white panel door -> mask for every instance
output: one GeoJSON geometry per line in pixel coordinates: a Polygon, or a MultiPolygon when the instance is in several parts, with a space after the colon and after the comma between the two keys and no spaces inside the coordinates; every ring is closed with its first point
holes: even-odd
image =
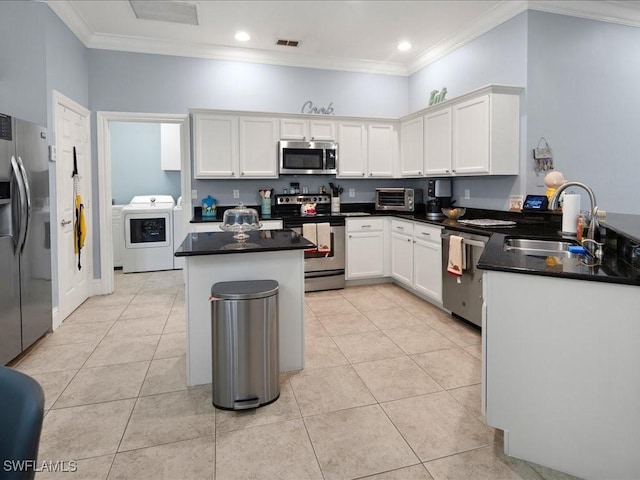
{"type": "Polygon", "coordinates": [[[453,106],[453,170],[455,174],[489,173],[490,158],[489,143],[490,124],[489,111],[489,95],[485,95],[478,98],[453,106]]]}
{"type": "Polygon", "coordinates": [[[412,287],[413,271],[413,241],[412,237],[394,232],[391,233],[391,263],[392,277],[412,287]]]}
{"type": "Polygon", "coordinates": [[[89,131],[89,111],[60,95],[56,95],[55,112],[55,138],[57,150],[56,173],[57,230],[58,307],[60,322],[67,317],[89,297],[91,289],[93,251],[92,244],[92,213],[91,202],[92,194],[89,131]],[[87,232],[85,247],[80,250],[80,259],[75,251],[74,229],[75,217],[75,204],[74,183],[72,178],[73,166],[73,150],[75,146],[79,178],[78,185],[83,204],[87,232]]]}
{"type": "Polygon", "coordinates": [[[249,117],[239,117],[239,169],[241,178],[278,178],[277,162],[278,158],[277,150],[279,134],[277,118],[249,117]]]}
{"type": "Polygon", "coordinates": [[[392,177],[396,158],[395,152],[396,142],[395,125],[370,124],[368,128],[368,177],[392,177]]]}
{"type": "Polygon", "coordinates": [[[353,123],[341,122],[338,128],[339,132],[338,139],[339,148],[338,159],[338,177],[354,177],[361,178],[365,176],[366,168],[367,151],[366,142],[366,125],[359,123],[353,123]]]}
{"type": "Polygon", "coordinates": [[[348,233],[347,238],[347,254],[346,279],[350,279],[382,277],[384,273],[384,233],[381,231],[363,232],[348,233]]]}
{"type": "Polygon", "coordinates": [[[231,116],[197,113],[193,115],[194,133],[194,178],[236,178],[238,170],[237,117],[231,116]]]}
{"type": "Polygon", "coordinates": [[[425,160],[425,171],[427,175],[447,175],[451,174],[452,168],[452,117],[451,108],[447,108],[426,115],[424,120],[425,160]]]}
{"type": "Polygon", "coordinates": [[[402,176],[422,176],[424,171],[424,126],[423,117],[419,117],[411,120],[406,121],[401,124],[400,139],[400,172],[402,176]]]}

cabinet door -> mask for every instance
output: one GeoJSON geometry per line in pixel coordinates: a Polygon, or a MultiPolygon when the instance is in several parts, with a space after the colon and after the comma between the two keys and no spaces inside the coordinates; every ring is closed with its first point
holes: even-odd
{"type": "Polygon", "coordinates": [[[397,280],[412,287],[413,269],[413,242],[412,237],[394,232],[391,233],[391,261],[392,277],[397,280]]]}
{"type": "Polygon", "coordinates": [[[308,136],[308,121],[304,119],[288,118],[280,118],[280,138],[288,140],[306,140],[308,136]]]}
{"type": "Polygon", "coordinates": [[[310,139],[318,141],[335,141],[336,137],[336,122],[332,121],[322,120],[310,120],[309,123],[310,139]]]}
{"type": "Polygon", "coordinates": [[[442,271],[441,248],[440,243],[432,242],[416,239],[414,242],[414,289],[442,303],[442,271]]]}
{"type": "Polygon", "coordinates": [[[455,174],[489,173],[489,95],[485,95],[463,103],[453,106],[453,170],[455,174]]]}
{"type": "Polygon", "coordinates": [[[340,123],[338,129],[339,134],[338,139],[339,148],[338,159],[338,177],[356,177],[360,178],[365,176],[367,152],[366,149],[366,128],[364,124],[356,123],[340,123]]]}
{"type": "Polygon", "coordinates": [[[237,123],[237,117],[233,116],[202,114],[193,114],[194,134],[194,178],[226,178],[235,177],[238,170],[237,123]]]}
{"type": "Polygon", "coordinates": [[[252,117],[239,117],[239,156],[240,178],[246,178],[250,177],[259,178],[278,178],[277,164],[278,123],[276,118],[252,117]]]}
{"type": "Polygon", "coordinates": [[[400,134],[400,168],[402,176],[422,176],[424,169],[424,125],[423,118],[419,117],[402,123],[400,134]]]}
{"type": "Polygon", "coordinates": [[[451,107],[431,113],[425,116],[424,122],[425,158],[425,171],[427,175],[447,175],[451,174],[452,166],[452,116],[451,107]]]}
{"type": "Polygon", "coordinates": [[[368,126],[368,177],[393,177],[393,167],[396,157],[395,153],[396,137],[396,133],[394,125],[388,125],[372,124],[368,126]]]}
{"type": "Polygon", "coordinates": [[[346,278],[350,279],[382,277],[384,273],[384,236],[382,231],[376,232],[364,232],[350,233],[347,235],[346,278]]]}

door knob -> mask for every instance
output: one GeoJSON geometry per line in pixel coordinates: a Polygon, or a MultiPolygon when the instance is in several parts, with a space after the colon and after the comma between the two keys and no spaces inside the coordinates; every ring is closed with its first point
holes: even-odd
{"type": "Polygon", "coordinates": [[[61,226],[63,226],[63,227],[73,222],[70,220],[66,221],[68,220],[62,220],[61,222],[61,226]]]}

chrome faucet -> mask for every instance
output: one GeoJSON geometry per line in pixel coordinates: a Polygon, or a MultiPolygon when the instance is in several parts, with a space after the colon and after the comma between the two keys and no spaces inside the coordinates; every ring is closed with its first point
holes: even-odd
{"type": "MultiPolygon", "coordinates": [[[[598,228],[597,214],[598,208],[594,192],[590,187],[583,183],[579,182],[567,182],[558,187],[558,188],[551,199],[549,205],[549,210],[556,210],[558,203],[558,199],[563,191],[570,187],[581,187],[588,193],[590,200],[591,219],[588,227],[587,238],[588,239],[596,243],[595,238],[595,234],[598,228]]],[[[585,242],[590,246],[591,242],[585,242]]]]}

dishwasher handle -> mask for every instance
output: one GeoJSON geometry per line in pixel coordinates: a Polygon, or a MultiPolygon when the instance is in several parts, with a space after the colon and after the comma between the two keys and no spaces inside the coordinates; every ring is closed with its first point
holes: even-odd
{"type": "MultiPolygon", "coordinates": [[[[487,242],[475,240],[470,239],[462,235],[459,235],[463,238],[464,244],[477,247],[483,248],[485,247],[487,242]]],[[[451,234],[442,234],[442,240],[449,240],[451,236],[451,234]]]]}

